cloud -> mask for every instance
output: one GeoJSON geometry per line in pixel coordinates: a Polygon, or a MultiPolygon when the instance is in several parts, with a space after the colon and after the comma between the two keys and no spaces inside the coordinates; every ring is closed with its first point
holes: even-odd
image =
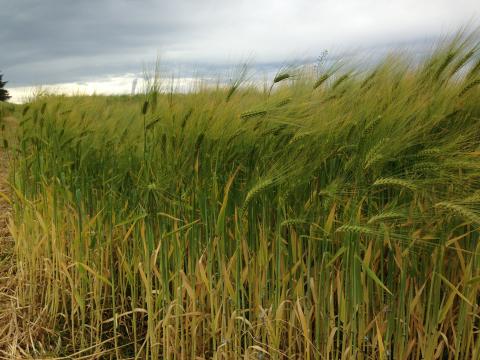
{"type": "MultiPolygon", "coordinates": [[[[146,90],[147,85],[144,79],[140,79],[134,74],[125,74],[121,76],[113,76],[100,78],[86,82],[73,82],[39,86],[23,86],[11,88],[8,92],[11,96],[10,102],[17,103],[26,103],[37,95],[44,94],[79,95],[100,95],[137,94],[142,93],[146,90]]],[[[179,78],[164,78],[160,79],[160,88],[164,91],[169,91],[172,89],[176,92],[182,92],[184,93],[207,86],[216,86],[216,78],[210,78],[183,77],[179,78]]]]}
{"type": "Polygon", "coordinates": [[[86,81],[100,77],[141,71],[143,62],[155,60],[157,53],[168,68],[189,71],[197,69],[209,70],[251,59],[258,63],[275,64],[294,59],[316,56],[324,49],[336,51],[369,47],[375,45],[424,40],[456,30],[463,24],[477,22],[480,6],[476,0],[405,0],[399,1],[351,0],[286,0],[282,1],[266,0],[178,0],[174,1],[136,0],[18,0],[12,1],[2,0],[0,7],[0,23],[2,27],[0,34],[0,68],[13,86],[79,81],[86,81]]]}

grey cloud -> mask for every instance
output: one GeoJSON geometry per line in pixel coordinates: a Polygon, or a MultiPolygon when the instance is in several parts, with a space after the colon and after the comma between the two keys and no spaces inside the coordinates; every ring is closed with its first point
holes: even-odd
{"type": "Polygon", "coordinates": [[[140,71],[143,61],[153,61],[158,53],[169,68],[199,68],[206,71],[251,58],[255,62],[274,65],[293,58],[314,56],[326,48],[336,51],[374,45],[423,40],[442,34],[472,20],[479,14],[480,6],[474,0],[407,0],[390,2],[374,0],[355,1],[313,0],[235,0],[179,0],[173,1],[153,0],[0,0],[0,69],[10,81],[10,85],[27,85],[84,80],[98,76],[140,71]]]}

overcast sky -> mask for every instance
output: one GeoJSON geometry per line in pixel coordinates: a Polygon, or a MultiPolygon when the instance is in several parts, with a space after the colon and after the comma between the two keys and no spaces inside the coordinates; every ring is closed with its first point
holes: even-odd
{"type": "Polygon", "coordinates": [[[164,65],[178,73],[210,71],[247,60],[265,66],[273,66],[293,60],[313,58],[326,49],[334,52],[424,42],[453,31],[466,24],[477,25],[480,17],[480,0],[474,0],[298,0],[32,0],[0,0],[0,69],[11,87],[47,84],[96,81],[103,78],[141,72],[144,62],[154,61],[158,54],[164,65]]]}

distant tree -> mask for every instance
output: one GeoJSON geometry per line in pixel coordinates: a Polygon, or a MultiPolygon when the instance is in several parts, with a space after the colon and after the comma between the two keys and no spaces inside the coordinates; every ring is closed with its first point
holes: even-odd
{"type": "Polygon", "coordinates": [[[3,74],[0,73],[0,101],[6,101],[11,98],[11,97],[6,89],[4,89],[5,84],[7,83],[6,81],[2,81],[3,74]]]}

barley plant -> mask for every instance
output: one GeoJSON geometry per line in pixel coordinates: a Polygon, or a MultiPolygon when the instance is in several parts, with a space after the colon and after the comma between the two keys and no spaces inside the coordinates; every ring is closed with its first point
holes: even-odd
{"type": "Polygon", "coordinates": [[[41,96],[24,107],[19,117],[18,140],[13,151],[11,182],[15,192],[15,213],[11,229],[16,242],[19,322],[29,333],[17,341],[31,356],[110,359],[480,359],[480,353],[480,64],[478,35],[463,34],[442,43],[423,60],[395,53],[369,69],[334,65],[316,73],[306,68],[289,68],[263,87],[249,86],[244,73],[228,87],[200,87],[188,94],[165,93],[155,84],[143,96],[85,97],[41,96]]]}

